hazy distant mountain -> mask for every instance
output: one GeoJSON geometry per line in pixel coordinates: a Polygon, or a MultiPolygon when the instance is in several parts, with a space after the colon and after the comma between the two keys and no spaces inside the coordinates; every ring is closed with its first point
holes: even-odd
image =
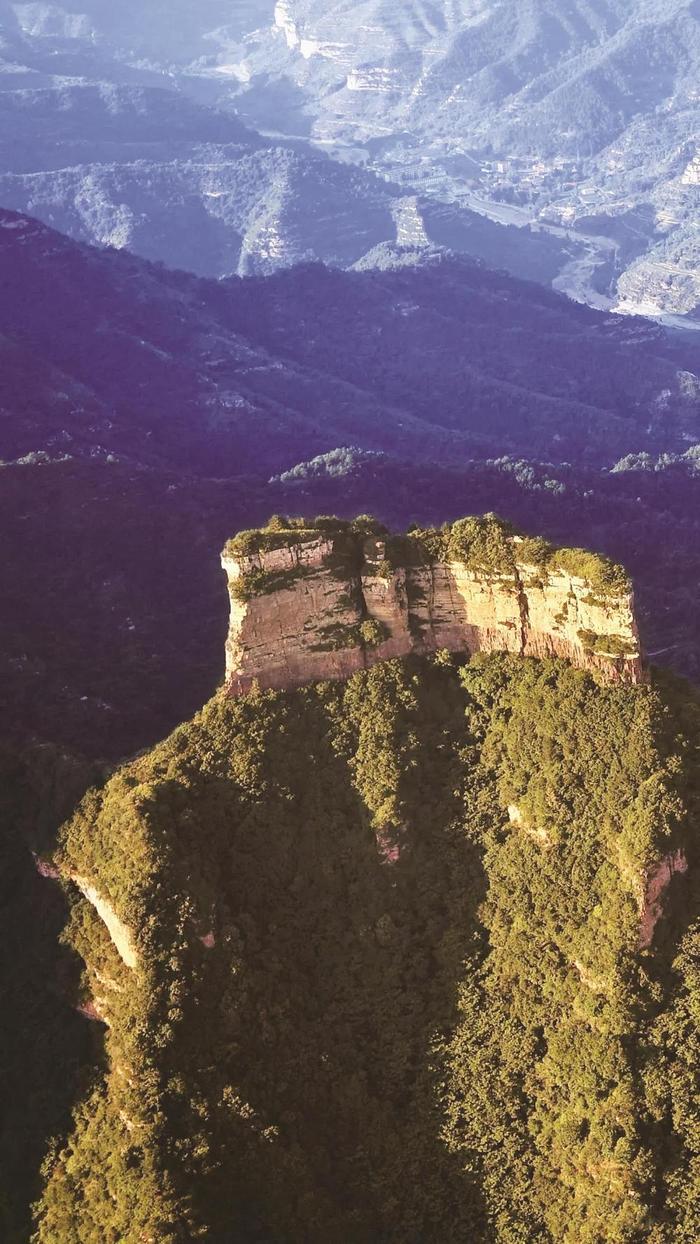
{"type": "Polygon", "coordinates": [[[69,0],[62,3],[3,3],[0,7],[0,19],[8,23],[15,21],[20,30],[30,37],[75,39],[83,38],[119,51],[126,57],[151,55],[160,65],[169,57],[175,61],[191,58],[206,47],[208,33],[227,23],[234,30],[243,31],[249,29],[256,6],[248,0],[197,0],[196,5],[187,0],[113,0],[69,0]]]}
{"type": "MultiPolygon", "coordinates": [[[[652,314],[689,314],[700,305],[697,257],[700,204],[700,0],[445,0],[204,0],[200,3],[75,0],[70,4],[6,4],[0,11],[6,55],[0,90],[79,81],[144,81],[190,93],[202,104],[236,105],[253,128],[309,140],[347,161],[363,163],[402,187],[413,223],[435,243],[424,204],[437,197],[523,227],[531,220],[555,232],[547,245],[524,228],[502,246],[509,271],[541,280],[596,305],[652,314]],[[572,251],[571,233],[600,241],[572,251]]],[[[144,221],[129,232],[129,244],[179,263],[180,241],[169,247],[167,223],[155,214],[141,168],[115,176],[114,164],[133,163],[127,150],[113,151],[106,169],[88,171],[83,194],[75,173],[58,184],[10,182],[2,187],[3,203],[42,215],[94,241],[116,236],[109,226],[87,228],[82,204],[94,194],[111,211],[140,214],[144,221]]],[[[220,252],[216,224],[205,224],[211,205],[191,169],[165,189],[163,168],[153,174],[172,211],[175,232],[192,229],[193,219],[180,200],[193,198],[204,234],[202,271],[209,273],[220,252]]],[[[350,186],[342,229],[356,221],[359,241],[367,237],[366,203],[380,193],[369,181],[350,186]]],[[[499,234],[479,246],[481,229],[466,214],[457,229],[457,246],[491,260],[499,234]],[[464,221],[473,236],[463,243],[464,221]]],[[[249,170],[229,168],[229,153],[209,150],[205,162],[223,167],[223,194],[237,193],[249,170]]],[[[306,239],[286,238],[284,219],[278,221],[281,262],[307,255],[306,239]]],[[[240,223],[235,210],[223,228],[257,237],[258,220],[240,223]]],[[[280,187],[256,166],[255,183],[274,200],[280,187]]],[[[371,245],[398,240],[386,216],[371,245]]],[[[87,163],[68,147],[60,158],[64,167],[87,163]]],[[[317,207],[320,217],[338,210],[333,195],[317,207]]],[[[338,257],[324,251],[323,226],[315,256],[336,262],[338,257]]],[[[157,161],[183,161],[182,152],[160,152],[157,161]]],[[[222,249],[228,260],[237,247],[229,241],[222,249]]],[[[308,216],[308,198],[300,197],[300,213],[308,216]]],[[[269,265],[263,241],[259,264],[269,265]]]]}
{"type": "Polygon", "coordinates": [[[347,267],[380,243],[397,241],[441,245],[468,252],[525,277],[545,279],[558,271],[564,249],[544,236],[502,227],[477,214],[411,197],[376,176],[309,150],[276,145],[244,129],[234,117],[202,106],[175,91],[123,83],[61,84],[48,88],[0,92],[0,204],[38,217],[78,240],[129,249],[145,257],[210,276],[268,271],[312,258],[347,267]]]}
{"type": "MultiPolygon", "coordinates": [[[[335,161],[307,144],[266,139],[241,125],[229,107],[220,112],[206,101],[213,94],[208,76],[183,72],[183,62],[202,48],[219,46],[205,34],[225,6],[212,4],[177,13],[152,3],[141,6],[88,5],[82,14],[47,5],[0,6],[0,205],[33,214],[81,241],[131,249],[142,256],[209,276],[268,271],[312,258],[347,267],[381,244],[441,246],[467,252],[517,275],[546,282],[586,252],[569,240],[495,224],[482,215],[399,188],[371,172],[335,161]]],[[[250,19],[254,6],[236,10],[239,22],[216,36],[230,39],[250,19]]]]}
{"type": "MultiPolygon", "coordinates": [[[[615,243],[595,281],[625,308],[686,313],[700,305],[697,259],[700,196],[700,5],[697,0],[452,0],[278,0],[272,21],[262,22],[270,6],[260,0],[247,39],[236,41],[220,30],[218,62],[198,68],[227,83],[246,115],[262,127],[273,124],[340,148],[364,148],[368,161],[394,178],[473,201],[473,196],[520,207],[542,221],[601,234],[615,243]]],[[[576,291],[575,273],[568,286],[576,291]]]]}

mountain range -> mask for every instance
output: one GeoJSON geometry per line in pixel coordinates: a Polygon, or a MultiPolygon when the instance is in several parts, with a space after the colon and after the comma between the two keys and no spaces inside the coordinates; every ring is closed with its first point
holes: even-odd
{"type": "Polygon", "coordinates": [[[279,0],[272,21],[266,2],[253,9],[251,28],[241,41],[221,29],[211,37],[220,50],[189,70],[225,82],[221,89],[254,124],[300,133],[349,158],[360,159],[405,186],[423,188],[503,218],[537,221],[601,239],[599,262],[592,273],[568,270],[564,285],[577,295],[646,314],[692,313],[699,305],[698,258],[700,11],[696,0],[503,0],[417,0],[397,6],[382,0],[327,4],[317,0],[279,0]]]}
{"type": "MultiPolygon", "coordinates": [[[[575,242],[497,224],[468,209],[409,193],[374,173],[336,161],[305,143],[265,138],[241,124],[230,108],[215,108],[163,59],[157,64],[126,53],[120,42],[129,26],[128,12],[115,22],[103,11],[96,26],[89,18],[37,5],[0,9],[0,204],[35,215],[78,240],[130,250],[148,258],[211,277],[267,271],[312,259],[348,267],[384,242],[446,247],[465,252],[524,277],[548,280],[583,250],[575,242]]],[[[181,44],[193,52],[197,40],[181,44]]]]}
{"type": "Polygon", "coordinates": [[[167,270],[125,253],[85,247],[22,215],[0,211],[2,270],[0,325],[5,356],[0,454],[9,461],[34,453],[111,454],[150,464],[195,466],[210,474],[279,472],[303,459],[347,444],[398,453],[409,459],[450,462],[510,453],[611,466],[628,453],[682,452],[699,439],[697,343],[642,320],[609,317],[461,257],[347,273],[311,264],[267,277],[210,281],[167,270]]]}
{"type": "Polygon", "coordinates": [[[0,1238],[4,1244],[516,1244],[694,1244],[700,1237],[698,1118],[700,885],[700,340],[696,312],[697,0],[122,0],[0,1],[0,1136],[0,1238]]]}
{"type": "Polygon", "coordinates": [[[699,303],[697,220],[700,192],[696,83],[700,66],[700,11],[695,0],[582,0],[562,7],[558,0],[439,0],[393,6],[381,0],[327,5],[308,0],[250,0],[243,4],[212,3],[166,11],[158,5],[123,5],[117,15],[95,0],[77,6],[4,4],[0,12],[0,90],[10,139],[3,144],[0,204],[38,216],[80,240],[128,247],[137,253],[210,276],[261,271],[312,258],[347,267],[382,242],[442,246],[477,256],[599,307],[666,318],[692,317],[699,303]]]}

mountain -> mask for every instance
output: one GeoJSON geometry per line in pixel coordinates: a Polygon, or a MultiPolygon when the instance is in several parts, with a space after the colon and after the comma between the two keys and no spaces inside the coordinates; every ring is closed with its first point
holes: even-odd
{"type": "MultiPolygon", "coordinates": [[[[563,662],[490,653],[467,659],[444,652],[384,661],[344,679],[285,690],[217,696],[172,736],[89,791],[53,846],[45,844],[37,859],[47,890],[61,880],[70,912],[63,939],[85,967],[79,981],[67,978],[64,995],[93,1030],[93,1050],[73,1091],[74,1113],[49,1152],[36,1209],[37,1242],[99,1237],[131,1244],[143,1238],[284,1241],[542,1241],[692,1239],[700,1227],[694,1188],[696,1162],[698,847],[700,705],[682,684],[607,685],[563,662]]],[[[348,529],[366,538],[367,517],[348,529]]]]}
{"type": "MultiPolygon", "coordinates": [[[[269,271],[310,258],[348,267],[382,243],[411,242],[426,247],[436,244],[470,253],[523,277],[550,280],[581,251],[575,244],[539,233],[500,226],[473,212],[447,203],[433,205],[367,171],[335,161],[304,143],[268,140],[243,126],[230,109],[220,110],[186,92],[187,82],[168,63],[169,36],[159,42],[161,61],[144,60],[148,43],[122,44],[132,26],[140,30],[137,13],[62,14],[56,6],[16,6],[17,19],[5,12],[0,61],[0,204],[38,217],[80,241],[128,249],[147,258],[211,277],[269,271]]],[[[196,39],[182,42],[192,55],[196,39]]],[[[189,27],[183,17],[177,41],[189,27]]],[[[163,21],[153,13],[153,32],[163,21]]]]}
{"type": "MultiPolygon", "coordinates": [[[[213,276],[261,269],[309,257],[345,264],[349,255],[329,242],[326,219],[342,206],[343,230],[354,237],[354,259],[379,243],[413,238],[477,255],[518,275],[542,281],[601,308],[669,318],[693,316],[700,300],[697,276],[698,153],[696,84],[700,62],[700,11],[695,0],[576,0],[563,9],[558,0],[450,0],[321,4],[316,0],[254,0],[180,7],[126,4],[117,12],[95,0],[76,5],[6,5],[0,13],[6,52],[0,88],[26,109],[28,90],[47,90],[51,128],[63,124],[66,92],[90,85],[166,91],[162,107],[200,117],[186,145],[175,142],[130,148],[129,134],[100,154],[75,142],[70,123],[51,153],[38,135],[23,145],[20,166],[6,163],[0,202],[60,224],[81,240],[127,244],[147,256],[213,276]],[[267,156],[253,159],[206,135],[234,125],[233,106],[253,129],[269,132],[267,156]],[[314,185],[314,195],[304,193],[304,174],[286,177],[283,134],[314,185]],[[201,251],[187,236],[195,227],[202,234],[201,251]]],[[[261,139],[248,136],[258,153],[261,139]]]]}
{"type": "MultiPolygon", "coordinates": [[[[628,1082],[619,1048],[642,1050],[643,1089],[624,1119],[652,1164],[629,1160],[646,1174],[631,1207],[653,1224],[661,1197],[670,1231],[696,1231],[692,1205],[693,1049],[688,1045],[692,955],[681,940],[697,909],[695,824],[697,711],[689,691],[654,678],[654,685],[604,687],[563,663],[494,655],[465,667],[417,660],[384,662],[340,685],[213,701],[195,720],[90,795],[56,851],[55,833],[89,785],[103,783],[109,770],[66,754],[66,745],[114,761],[161,738],[223,682],[228,599],[217,553],[230,533],[275,511],[355,513],[376,504],[392,522],[423,522],[493,507],[569,543],[589,533],[606,552],[632,557],[643,637],[652,656],[698,669],[698,480],[683,462],[630,459],[611,474],[511,461],[449,468],[399,463],[381,454],[344,450],[293,468],[278,481],[202,479],[85,456],[1,467],[0,522],[6,537],[1,577],[2,974],[12,1021],[1,1033],[0,1224],[10,1244],[29,1238],[29,1208],[41,1195],[40,1228],[45,1240],[90,1236],[130,1242],[173,1221],[222,1240],[287,1238],[293,1222],[301,1238],[404,1238],[412,1223],[420,1238],[494,1239],[502,1229],[559,1241],[573,1201],[607,1226],[620,1211],[619,1182],[598,1175],[620,1135],[599,1120],[603,1070],[616,1113],[628,1082]],[[502,1040],[513,1024],[534,1076],[513,1098],[542,1122],[541,1143],[516,1127],[510,1092],[519,1066],[502,1040]],[[586,1092],[576,1100],[594,1135],[585,1165],[575,1164],[585,1126],[569,1140],[556,1085],[577,1083],[585,1068],[586,1092]],[[517,961],[517,974],[552,1011],[522,1000],[499,948],[515,912],[514,944],[535,957],[517,961]],[[644,927],[657,935],[640,962],[655,984],[651,1004],[637,970],[642,869],[651,870],[644,927]],[[547,1193],[516,1196],[518,1172],[534,1164],[547,1193]],[[133,977],[109,939],[144,956],[133,977]],[[563,1015],[574,1016],[576,1030],[560,1052],[563,1015]],[[629,970],[623,985],[601,996],[599,986],[629,970]],[[601,1026],[613,1069],[596,1055],[601,1026]],[[65,898],[55,884],[60,869],[71,878],[65,898]],[[491,1034],[473,1013],[498,1017],[491,1034]],[[535,1030],[517,1028],[520,1004],[535,1030]],[[467,1179],[465,1153],[481,1158],[467,1179]],[[482,1114],[480,1084],[495,1114],[482,1114]],[[486,886],[496,909],[481,910],[486,886]]],[[[508,591],[497,609],[509,637],[508,591]]]]}
{"type": "Polygon", "coordinates": [[[4,3],[0,12],[7,22],[14,22],[26,36],[42,39],[85,39],[121,58],[152,58],[157,62],[170,61],[175,65],[207,51],[213,31],[224,27],[234,33],[243,33],[255,24],[256,16],[271,6],[260,0],[238,0],[234,8],[227,0],[199,0],[195,7],[184,0],[150,0],[145,5],[137,0],[125,0],[117,7],[106,0],[78,0],[75,4],[36,3],[20,4],[4,3]]]}
{"type": "Polygon", "coordinates": [[[0,679],[3,731],[21,745],[36,737],[97,756],[116,757],[152,743],[198,707],[220,680],[227,605],[217,555],[231,528],[264,521],[272,513],[372,513],[395,525],[439,523],[475,509],[493,512],[562,544],[587,545],[629,565],[637,584],[642,632],[648,651],[693,677],[700,668],[696,563],[700,480],[693,468],[697,441],[696,344],[644,323],[605,317],[536,287],[454,258],[415,268],[390,253],[386,270],[333,272],[311,265],[266,278],[202,281],[119,252],[88,249],[20,215],[2,212],[1,225],[0,371],[0,524],[7,538],[0,579],[3,600],[0,679]]]}
{"type": "MultiPolygon", "coordinates": [[[[30,60],[40,56],[43,48],[47,55],[52,55],[56,40],[74,48],[77,41],[92,44],[101,55],[104,50],[110,58],[116,53],[126,62],[129,57],[145,57],[159,51],[175,60],[205,49],[208,34],[232,15],[227,0],[201,0],[195,11],[183,0],[174,0],[167,5],[157,2],[144,5],[134,0],[126,0],[116,8],[105,0],[86,0],[85,4],[40,3],[19,4],[8,0],[2,0],[0,7],[3,37],[9,48],[22,48],[30,60]]],[[[253,0],[242,0],[237,8],[246,27],[254,11],[253,0]]],[[[232,29],[245,28],[233,20],[232,29]]]]}
{"type": "Polygon", "coordinates": [[[700,678],[700,337],[609,310],[613,300],[671,315],[694,307],[692,202],[695,156],[672,185],[674,127],[693,120],[696,5],[670,0],[534,0],[359,0],[287,0],[0,3],[0,213],[0,980],[0,1237],[5,1244],[410,1244],[690,1244],[699,1238],[700,697],[677,673],[700,678]],[[640,196],[654,121],[663,144],[667,236],[650,251],[653,205],[601,217],[596,188],[635,167],[640,196]],[[591,181],[587,218],[535,196],[526,179],[567,147],[567,122],[591,137],[564,191],[591,181]],[[524,157],[453,146],[450,109],[469,142],[490,109],[493,134],[524,157]],[[620,168],[601,146],[623,132],[629,143],[620,168]],[[652,289],[662,255],[666,303],[652,289]],[[362,137],[359,117],[385,127],[362,137]]]}
{"type": "Polygon", "coordinates": [[[361,151],[370,166],[406,186],[423,187],[502,218],[534,220],[602,239],[597,265],[583,275],[570,268],[562,286],[592,302],[603,297],[623,309],[655,314],[693,313],[700,303],[697,275],[698,149],[697,79],[700,68],[700,10],[696,0],[576,0],[563,6],[559,0],[434,0],[339,2],[330,6],[318,0],[279,0],[271,20],[268,4],[255,7],[247,36],[237,40],[223,29],[212,35],[220,53],[193,70],[225,84],[221,88],[255,124],[303,134],[355,160],[361,151]]]}
{"type": "Polygon", "coordinates": [[[0,248],[3,266],[0,330],[4,351],[0,456],[9,461],[34,453],[112,454],[137,462],[225,475],[277,473],[296,462],[349,443],[419,461],[453,462],[508,453],[610,465],[628,453],[682,452],[699,437],[696,345],[644,322],[606,317],[549,292],[463,259],[345,273],[310,264],[264,279],[208,281],[156,267],[126,253],[86,248],[21,215],[0,211],[0,248]]]}
{"type": "Polygon", "coordinates": [[[4,259],[1,333],[7,339],[2,454],[13,458],[34,452],[123,455],[136,462],[186,465],[224,474],[287,464],[302,446],[331,447],[343,424],[352,435],[360,426],[381,425],[384,406],[366,392],[273,355],[239,333],[216,304],[220,296],[218,284],[202,285],[194,278],[169,274],[127,254],[107,253],[82,247],[30,220],[3,212],[0,235],[4,259]],[[327,430],[322,429],[324,412],[337,406],[336,422],[326,416],[327,430]],[[260,444],[261,421],[269,439],[260,444]]]}

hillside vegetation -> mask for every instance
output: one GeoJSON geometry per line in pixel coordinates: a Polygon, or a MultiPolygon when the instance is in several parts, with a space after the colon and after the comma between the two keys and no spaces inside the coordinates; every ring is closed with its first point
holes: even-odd
{"type": "Polygon", "coordinates": [[[90,793],[64,831],[56,859],[64,877],[86,878],[129,933],[137,967],[126,967],[93,907],[68,883],[72,913],[67,937],[87,965],[81,989],[108,1025],[92,1083],[77,1106],[72,1129],[47,1162],[36,1237],[39,1244],[135,1244],[146,1239],[280,1242],[363,1241],[588,1242],[695,1241],[700,1231],[698,1118],[690,1104],[697,1089],[698,933],[699,706],[682,685],[607,688],[563,664],[490,657],[456,667],[444,653],[432,662],[384,663],[341,684],[320,684],[295,693],[254,693],[235,701],[218,697],[161,745],[120,770],[103,790],[90,793]],[[640,911],[648,869],[679,851],[690,867],[675,877],[651,946],[640,950],[640,911]]]}

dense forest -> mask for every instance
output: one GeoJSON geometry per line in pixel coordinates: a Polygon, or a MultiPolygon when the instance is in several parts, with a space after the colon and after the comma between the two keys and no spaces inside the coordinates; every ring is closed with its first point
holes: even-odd
{"type": "Polygon", "coordinates": [[[698,1089],[698,852],[700,703],[686,686],[662,676],[646,687],[607,687],[562,663],[490,656],[459,664],[442,652],[435,659],[385,663],[344,682],[228,700],[217,695],[194,719],[87,794],[42,865],[60,870],[69,914],[63,940],[74,967],[65,980],[93,1035],[73,1087],[73,1123],[59,1110],[35,1205],[37,1244],[138,1244],[142,1241],[284,1242],[459,1241],[489,1244],[695,1241],[700,1233],[698,1118],[691,1105],[698,1089]],[[651,892],[662,860],[676,861],[668,893],[651,892]]]}

